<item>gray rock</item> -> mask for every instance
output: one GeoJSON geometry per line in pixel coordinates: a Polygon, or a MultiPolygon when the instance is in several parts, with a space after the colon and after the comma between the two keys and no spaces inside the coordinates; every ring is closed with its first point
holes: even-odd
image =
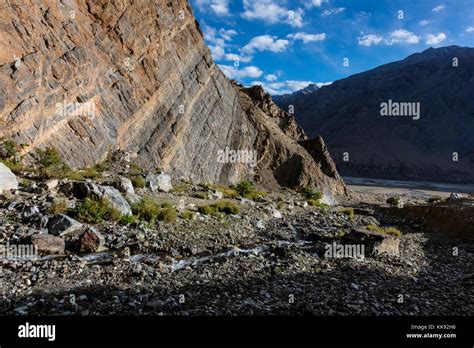
{"type": "Polygon", "coordinates": [[[125,195],[125,199],[132,205],[139,203],[141,200],[143,198],[135,193],[128,193],[125,195]]]}
{"type": "Polygon", "coordinates": [[[467,198],[466,196],[459,193],[451,193],[451,194],[449,198],[450,201],[454,201],[461,200],[467,198]]]}
{"type": "Polygon", "coordinates": [[[101,198],[103,198],[110,202],[113,208],[119,211],[123,215],[132,215],[132,210],[129,204],[126,200],[120,193],[118,190],[110,186],[100,186],[99,189],[101,194],[101,198]]]}
{"type": "Polygon", "coordinates": [[[217,199],[215,200],[223,199],[223,193],[217,190],[209,190],[209,193],[211,197],[211,199],[217,199]]]}
{"type": "Polygon", "coordinates": [[[5,190],[13,190],[18,189],[18,185],[19,185],[15,175],[13,174],[9,168],[2,163],[0,163],[0,193],[1,193],[5,190]]]}
{"type": "Polygon", "coordinates": [[[163,173],[159,174],[150,174],[146,177],[146,181],[152,191],[159,191],[168,192],[172,190],[173,188],[170,176],[163,173]]]}
{"type": "Polygon", "coordinates": [[[82,224],[66,215],[61,214],[56,216],[49,220],[48,225],[49,233],[54,236],[61,236],[75,232],[79,230],[84,226],[82,224]]]}
{"type": "Polygon", "coordinates": [[[135,191],[132,183],[130,179],[125,177],[119,177],[118,186],[119,190],[125,193],[126,194],[135,194],[135,191]]]}

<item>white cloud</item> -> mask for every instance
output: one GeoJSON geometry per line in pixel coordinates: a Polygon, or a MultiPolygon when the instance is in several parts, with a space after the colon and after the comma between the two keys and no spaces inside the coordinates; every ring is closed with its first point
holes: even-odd
{"type": "Polygon", "coordinates": [[[415,44],[419,43],[420,39],[418,36],[411,32],[404,29],[400,29],[392,32],[386,42],[387,45],[391,45],[399,43],[415,44]]]}
{"type": "Polygon", "coordinates": [[[429,20],[424,19],[426,20],[421,20],[419,23],[419,25],[424,26],[428,25],[431,21],[429,20]]]}
{"type": "MultiPolygon", "coordinates": [[[[268,83],[263,81],[253,81],[250,85],[261,85],[266,91],[272,95],[276,95],[289,94],[300,90],[306,88],[310,84],[312,84],[315,82],[309,81],[286,80],[286,81],[268,83]]],[[[333,82],[325,82],[323,83],[315,83],[319,87],[331,84],[333,82]]]]}
{"type": "Polygon", "coordinates": [[[446,39],[446,34],[442,32],[436,35],[432,34],[428,34],[427,37],[426,44],[429,45],[434,45],[438,44],[442,42],[446,39]]]}
{"type": "Polygon", "coordinates": [[[431,10],[434,12],[439,12],[444,10],[445,9],[445,5],[439,5],[435,7],[431,10]]]}
{"type": "Polygon", "coordinates": [[[237,31],[230,29],[226,29],[222,28],[218,30],[210,26],[203,26],[203,33],[206,40],[213,56],[214,60],[219,61],[223,60],[230,61],[234,61],[247,62],[251,61],[252,57],[241,55],[226,52],[227,42],[232,41],[234,36],[238,35],[237,31]]]}
{"type": "Polygon", "coordinates": [[[312,0],[308,1],[307,7],[309,8],[314,7],[321,7],[322,4],[326,2],[328,2],[328,0],[312,0]]]}
{"type": "Polygon", "coordinates": [[[338,14],[346,10],[345,9],[344,7],[338,7],[340,8],[335,8],[327,10],[325,10],[322,14],[322,16],[328,16],[338,14]]]}
{"type": "Polygon", "coordinates": [[[244,12],[242,13],[242,17],[249,20],[260,20],[270,24],[281,23],[285,23],[295,27],[303,27],[303,17],[304,11],[301,9],[291,10],[278,4],[273,0],[261,0],[257,1],[253,0],[243,0],[244,12]]]}
{"type": "Polygon", "coordinates": [[[219,65],[219,66],[226,76],[231,79],[257,78],[261,77],[263,73],[263,71],[259,68],[254,66],[250,66],[243,68],[240,69],[233,66],[223,65],[219,65]]]}
{"type": "Polygon", "coordinates": [[[279,78],[275,75],[273,74],[269,74],[265,76],[265,79],[270,82],[273,82],[277,80],[279,78]]]}
{"type": "Polygon", "coordinates": [[[209,7],[216,15],[225,16],[226,16],[230,14],[229,5],[229,0],[196,0],[198,6],[201,11],[206,11],[209,7]]]}
{"type": "Polygon", "coordinates": [[[470,26],[468,27],[467,27],[465,31],[469,33],[470,33],[474,32],[474,26],[470,26]]]}
{"type": "Polygon", "coordinates": [[[250,42],[241,49],[244,54],[252,54],[258,51],[262,52],[264,51],[281,52],[285,51],[289,44],[289,40],[279,39],[276,37],[268,35],[263,35],[252,38],[250,42]]]}
{"type": "Polygon", "coordinates": [[[369,46],[383,44],[387,45],[402,44],[418,44],[420,41],[420,37],[411,32],[404,29],[400,29],[394,31],[384,38],[383,36],[373,34],[363,35],[358,37],[358,44],[369,47],[369,46]]]}
{"type": "Polygon", "coordinates": [[[358,44],[361,45],[369,47],[369,46],[376,45],[380,44],[383,40],[383,37],[376,35],[372,34],[368,34],[361,37],[358,37],[358,44]]]}
{"type": "Polygon", "coordinates": [[[299,33],[290,34],[286,37],[295,40],[302,40],[305,44],[310,42],[323,41],[327,38],[325,33],[315,34],[308,34],[304,32],[297,32],[299,33]]]}

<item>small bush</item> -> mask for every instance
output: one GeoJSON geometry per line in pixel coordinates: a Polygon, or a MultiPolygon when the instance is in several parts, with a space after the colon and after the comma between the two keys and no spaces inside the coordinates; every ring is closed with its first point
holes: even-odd
{"type": "Polygon", "coordinates": [[[180,215],[181,218],[190,221],[188,220],[193,220],[195,216],[195,214],[194,212],[189,210],[184,210],[180,215]]]}
{"type": "Polygon", "coordinates": [[[15,154],[21,151],[21,146],[19,145],[15,142],[9,139],[3,141],[1,146],[2,150],[1,152],[0,150],[1,157],[6,160],[11,158],[15,156],[15,154]]]}
{"type": "Polygon", "coordinates": [[[172,204],[168,202],[165,202],[161,204],[160,207],[163,208],[169,209],[173,208],[173,205],[172,204]]]}
{"type": "Polygon", "coordinates": [[[209,194],[206,192],[196,192],[194,195],[194,197],[205,200],[209,199],[209,194]]]}
{"type": "Polygon", "coordinates": [[[2,163],[9,168],[12,172],[16,174],[20,174],[25,171],[28,171],[22,163],[9,160],[0,160],[1,164],[2,163]]]}
{"type": "Polygon", "coordinates": [[[236,185],[235,189],[239,195],[245,198],[252,198],[255,193],[255,188],[252,182],[248,181],[249,180],[245,180],[236,185]]]}
{"type": "Polygon", "coordinates": [[[108,201],[104,199],[96,199],[86,198],[84,202],[77,208],[77,216],[80,221],[88,223],[100,223],[104,221],[119,221],[122,217],[121,213],[114,209],[108,201]]]}
{"type": "Polygon", "coordinates": [[[393,207],[397,207],[401,205],[402,203],[401,197],[397,196],[393,197],[391,197],[385,201],[393,207]]]}
{"type": "Polygon", "coordinates": [[[133,175],[139,175],[143,174],[143,170],[140,166],[135,163],[131,163],[129,168],[129,172],[133,175]]]}
{"type": "Polygon", "coordinates": [[[66,200],[62,199],[53,203],[48,209],[49,213],[54,214],[63,214],[67,212],[68,210],[68,205],[66,200]]]}
{"type": "Polygon", "coordinates": [[[232,199],[238,196],[238,192],[233,188],[224,185],[218,184],[213,184],[215,185],[211,185],[211,188],[218,191],[222,192],[224,198],[232,199]]]}
{"type": "Polygon", "coordinates": [[[37,149],[36,152],[39,157],[39,163],[44,167],[49,167],[61,165],[62,163],[61,157],[59,153],[56,149],[52,148],[46,148],[45,150],[37,149]]]}
{"type": "Polygon", "coordinates": [[[351,220],[355,218],[355,213],[353,208],[343,208],[345,209],[341,210],[342,213],[350,218],[351,220]]]}
{"type": "Polygon", "coordinates": [[[150,197],[144,197],[141,201],[136,204],[132,207],[133,212],[140,220],[144,220],[150,222],[156,219],[160,211],[160,207],[154,199],[150,197]]]}
{"type": "Polygon", "coordinates": [[[226,215],[234,214],[238,214],[240,211],[238,207],[235,203],[227,201],[220,201],[216,203],[211,205],[206,205],[199,207],[199,212],[205,215],[213,215],[215,216],[220,214],[218,213],[228,214],[226,215]]]}
{"type": "Polygon", "coordinates": [[[188,192],[188,191],[190,187],[188,184],[180,184],[182,185],[175,186],[172,191],[172,192],[177,193],[183,193],[188,192]]]}
{"type": "Polygon", "coordinates": [[[401,235],[401,231],[394,227],[381,227],[374,225],[368,225],[367,228],[369,231],[377,233],[389,235],[397,237],[400,237],[401,235]]]}
{"type": "Polygon", "coordinates": [[[308,200],[314,200],[319,201],[322,197],[322,196],[321,192],[317,191],[315,187],[311,186],[306,186],[300,190],[300,193],[308,200]]]}
{"type": "Polygon", "coordinates": [[[119,223],[123,225],[127,225],[136,222],[138,219],[138,217],[134,215],[124,215],[120,218],[119,223]]]}
{"type": "Polygon", "coordinates": [[[171,208],[160,209],[157,218],[159,221],[163,221],[167,223],[173,223],[176,221],[177,217],[177,213],[175,209],[171,208]]]}
{"type": "Polygon", "coordinates": [[[130,179],[132,181],[132,185],[136,188],[144,188],[146,184],[145,180],[142,175],[138,175],[134,176],[131,176],[130,179]]]}

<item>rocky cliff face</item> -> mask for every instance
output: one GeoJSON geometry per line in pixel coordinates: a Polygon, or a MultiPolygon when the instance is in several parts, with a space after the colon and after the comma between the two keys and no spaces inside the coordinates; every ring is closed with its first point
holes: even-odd
{"type": "Polygon", "coordinates": [[[322,135],[327,141],[328,147],[336,162],[338,168],[343,175],[382,178],[466,182],[474,182],[474,137],[472,137],[474,108],[474,49],[453,46],[436,49],[430,49],[402,60],[338,81],[307,94],[299,93],[274,99],[283,110],[293,104],[297,121],[309,136],[322,135]],[[381,117],[381,103],[388,103],[390,99],[396,103],[420,103],[420,118],[415,120],[411,117],[381,117]]]}
{"type": "Polygon", "coordinates": [[[9,48],[0,51],[0,137],[7,137],[24,144],[23,153],[28,160],[36,148],[55,147],[68,164],[77,169],[103,160],[111,150],[121,150],[135,154],[144,166],[161,168],[177,179],[213,182],[235,182],[245,177],[255,177],[265,186],[283,185],[296,186],[311,183],[332,194],[344,193],[343,181],[323,174],[318,162],[296,141],[306,138],[292,118],[286,118],[275,105],[259,104],[258,97],[230,83],[214,63],[187,1],[66,0],[57,2],[45,1],[10,1],[0,7],[0,46],[9,48]],[[233,150],[258,151],[259,159],[256,169],[241,161],[218,161],[218,152],[227,149],[233,150]]]}

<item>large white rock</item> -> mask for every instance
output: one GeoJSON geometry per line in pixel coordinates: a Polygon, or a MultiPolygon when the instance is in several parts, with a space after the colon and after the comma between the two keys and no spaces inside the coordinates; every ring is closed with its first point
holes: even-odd
{"type": "Polygon", "coordinates": [[[18,182],[15,175],[13,174],[9,168],[2,163],[0,163],[0,193],[1,193],[5,190],[19,189],[18,188],[18,182]]]}
{"type": "Polygon", "coordinates": [[[170,176],[162,173],[163,174],[150,174],[146,177],[146,181],[152,191],[157,191],[157,190],[165,192],[170,192],[173,188],[170,176]]]}

